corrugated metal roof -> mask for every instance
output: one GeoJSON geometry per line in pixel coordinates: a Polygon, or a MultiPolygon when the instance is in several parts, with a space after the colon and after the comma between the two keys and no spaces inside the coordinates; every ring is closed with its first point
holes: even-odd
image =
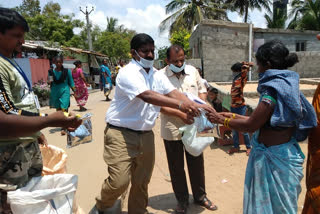
{"type": "Polygon", "coordinates": [[[90,54],[102,57],[106,57],[108,56],[101,53],[93,51],[84,50],[79,48],[67,47],[62,47],[63,50],[66,50],[78,53],[83,53],[90,54]]]}

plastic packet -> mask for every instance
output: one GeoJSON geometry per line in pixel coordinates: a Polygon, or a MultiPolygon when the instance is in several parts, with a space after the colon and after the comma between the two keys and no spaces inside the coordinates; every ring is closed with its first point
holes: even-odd
{"type": "Polygon", "coordinates": [[[92,125],[91,121],[92,113],[88,113],[81,117],[82,121],[82,123],[76,130],[72,132],[68,131],[67,134],[67,148],[70,148],[76,146],[80,144],[92,142],[92,125]]]}

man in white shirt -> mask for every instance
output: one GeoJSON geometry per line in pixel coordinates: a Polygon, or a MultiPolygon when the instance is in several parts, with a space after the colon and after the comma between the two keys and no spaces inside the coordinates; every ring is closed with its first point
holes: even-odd
{"type": "Polygon", "coordinates": [[[128,204],[128,214],[147,214],[148,194],[148,186],[152,173],[155,159],[154,136],[152,129],[160,110],[160,106],[167,106],[188,113],[190,118],[199,114],[198,108],[202,107],[214,113],[214,110],[206,105],[200,105],[190,101],[181,93],[174,88],[165,75],[153,68],[154,50],[154,41],[148,34],[136,34],[131,41],[131,54],[133,58],[130,63],[120,70],[116,80],[116,85],[115,94],[106,115],[106,120],[107,126],[105,130],[104,159],[108,166],[109,177],[104,182],[102,186],[101,193],[96,199],[96,206],[91,213],[102,213],[112,206],[118,198],[127,188],[131,178],[131,186],[128,204]]]}
{"type": "MultiPolygon", "coordinates": [[[[189,195],[185,172],[184,169],[184,152],[186,157],[189,174],[190,184],[191,184],[194,202],[210,210],[216,210],[217,206],[213,205],[211,201],[207,198],[205,188],[204,161],[203,153],[199,156],[195,157],[190,154],[184,149],[184,145],[181,139],[181,135],[179,132],[179,128],[187,124],[192,124],[193,122],[185,113],[168,107],[161,107],[161,135],[164,140],[170,174],[172,185],[178,204],[175,210],[178,213],[186,213],[189,202],[189,195]]],[[[168,65],[161,71],[166,75],[175,88],[181,92],[185,92],[190,93],[195,96],[199,96],[202,100],[206,101],[207,91],[196,68],[190,65],[185,65],[185,54],[183,48],[178,45],[173,45],[168,48],[166,62],[168,65]]]]}

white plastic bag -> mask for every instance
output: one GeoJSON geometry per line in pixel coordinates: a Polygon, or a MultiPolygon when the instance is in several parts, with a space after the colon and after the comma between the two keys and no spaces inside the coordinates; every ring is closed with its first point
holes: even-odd
{"type": "Polygon", "coordinates": [[[184,145],[186,150],[192,155],[195,156],[199,156],[204,150],[204,149],[212,143],[214,142],[214,137],[197,137],[197,131],[196,120],[200,118],[195,118],[195,123],[191,124],[192,125],[187,125],[179,128],[179,131],[182,135],[182,141],[184,145]]]}
{"type": "Polygon", "coordinates": [[[106,82],[105,87],[106,90],[110,90],[111,87],[109,83],[107,83],[106,82]]]}
{"type": "Polygon", "coordinates": [[[71,214],[74,195],[77,188],[78,178],[76,175],[66,174],[56,174],[54,175],[48,175],[41,177],[33,177],[30,181],[26,186],[16,190],[17,191],[9,191],[7,197],[12,210],[13,214],[55,214],[59,213],[64,214],[71,214]]]}
{"type": "MultiPolygon", "coordinates": [[[[195,117],[195,120],[193,124],[184,126],[179,128],[179,131],[182,135],[182,141],[184,145],[186,150],[192,155],[195,156],[199,156],[204,150],[209,145],[214,142],[214,137],[197,137],[197,133],[200,133],[207,130],[212,129],[216,126],[216,124],[212,124],[206,117],[206,111],[202,109],[199,109],[201,113],[200,117],[195,117]]],[[[190,93],[184,93],[189,99],[197,103],[201,104],[205,104],[205,102],[198,97],[190,93]]]]}
{"type": "Polygon", "coordinates": [[[205,131],[215,128],[216,124],[212,124],[207,118],[205,114],[207,113],[204,110],[200,109],[201,115],[198,117],[196,117],[194,123],[197,128],[197,132],[200,133],[204,131],[205,131]]]}

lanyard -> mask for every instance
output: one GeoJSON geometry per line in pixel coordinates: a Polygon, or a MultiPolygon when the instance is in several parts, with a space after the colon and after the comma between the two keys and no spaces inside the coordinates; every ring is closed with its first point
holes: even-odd
{"type": "Polygon", "coordinates": [[[15,64],[10,60],[6,57],[4,56],[0,53],[0,56],[6,60],[17,70],[18,70],[19,73],[23,78],[27,84],[30,92],[31,90],[32,92],[32,87],[30,82],[26,75],[19,65],[15,62],[17,64],[15,64]]]}

